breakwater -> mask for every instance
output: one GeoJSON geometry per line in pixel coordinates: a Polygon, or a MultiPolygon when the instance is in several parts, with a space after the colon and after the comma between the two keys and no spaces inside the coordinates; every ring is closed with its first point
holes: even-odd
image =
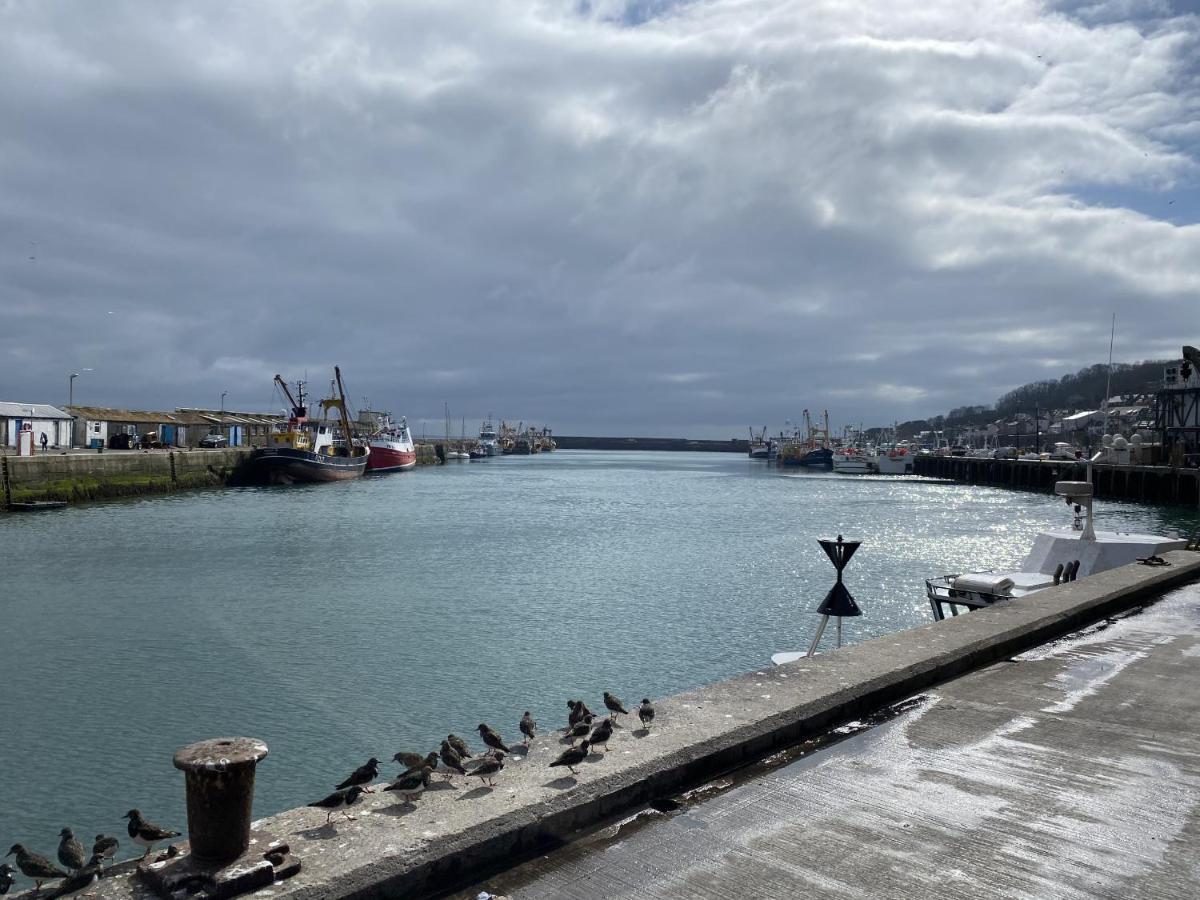
{"type": "MultiPolygon", "coordinates": [[[[497,788],[436,780],[416,804],[406,804],[380,791],[353,807],[354,821],[339,817],[330,825],[324,810],[299,807],[254,823],[255,830],[286,841],[302,870],[276,888],[276,895],[298,898],[418,898],[453,889],[568,842],[585,830],[739,768],[947,680],[1036,647],[1151,599],[1200,575],[1200,554],[1179,551],[1167,554],[1169,565],[1159,569],[1135,565],[1046,590],[1032,599],[1007,603],[773,669],[761,670],[657,701],[653,728],[640,728],[631,715],[616,731],[610,752],[590,755],[575,775],[546,767],[564,748],[553,722],[526,748],[516,749],[496,778],[497,788]]],[[[95,891],[105,900],[141,896],[126,868],[100,882],[95,891]]],[[[276,777],[267,759],[258,778],[276,777]]]]}
{"type": "MultiPolygon", "coordinates": [[[[918,456],[914,461],[914,475],[950,480],[966,484],[994,486],[1051,493],[1058,480],[1084,481],[1088,478],[1086,461],[984,459],[964,457],[918,456]]],[[[1092,464],[1091,480],[1098,498],[1150,503],[1193,505],[1200,503],[1200,470],[1152,466],[1092,464]]]]}
{"type": "Polygon", "coordinates": [[[638,437],[610,437],[564,436],[554,435],[558,449],[605,450],[675,451],[726,452],[748,454],[749,448],[748,441],[744,439],[718,440],[696,440],[680,438],[638,437]]]}

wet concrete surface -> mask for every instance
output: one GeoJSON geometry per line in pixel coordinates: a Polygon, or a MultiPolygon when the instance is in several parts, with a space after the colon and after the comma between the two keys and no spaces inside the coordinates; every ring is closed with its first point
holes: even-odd
{"type": "Polygon", "coordinates": [[[891,897],[954,898],[1196,898],[1200,892],[1200,584],[1174,590],[1154,604],[939,686],[893,708],[893,714],[845,725],[822,743],[807,745],[663,803],[453,896],[472,899],[484,891],[518,900],[546,898],[706,898],[891,897]]]}

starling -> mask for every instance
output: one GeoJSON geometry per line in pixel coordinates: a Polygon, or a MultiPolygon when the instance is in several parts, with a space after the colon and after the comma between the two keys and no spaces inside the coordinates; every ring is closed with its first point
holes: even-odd
{"type": "Polygon", "coordinates": [[[401,751],[396,753],[392,759],[407,770],[418,768],[425,763],[425,757],[418,753],[414,753],[401,751]]]}
{"type": "Polygon", "coordinates": [[[59,862],[70,871],[78,870],[84,867],[85,863],[84,848],[81,842],[75,838],[71,828],[63,828],[60,832],[60,842],[57,852],[59,862]]]}
{"type": "Polygon", "coordinates": [[[589,754],[589,742],[586,739],[577,746],[569,748],[562,753],[557,759],[550,763],[550,767],[565,766],[570,770],[573,775],[578,775],[573,766],[581,764],[589,754]]]}
{"type": "Polygon", "coordinates": [[[526,711],[520,721],[519,726],[520,731],[525,735],[525,742],[526,746],[536,735],[536,730],[537,726],[529,711],[526,711]]]}
{"type": "Polygon", "coordinates": [[[393,791],[398,792],[407,805],[416,805],[412,802],[421,795],[429,783],[432,771],[428,766],[423,766],[416,770],[402,775],[391,784],[384,788],[385,791],[393,791]]]}
{"type": "Polygon", "coordinates": [[[119,846],[118,840],[114,837],[107,836],[103,834],[97,834],[92,850],[93,855],[99,853],[105,858],[111,860],[115,857],[115,853],[119,846]]]}
{"type": "Polygon", "coordinates": [[[51,900],[80,892],[98,882],[103,873],[103,855],[95,852],[88,863],[70,874],[67,878],[63,880],[55,891],[47,896],[47,900],[51,900]]]}
{"type": "Polygon", "coordinates": [[[605,691],[603,695],[604,703],[606,707],[610,712],[610,718],[614,718],[616,714],[627,714],[628,710],[625,708],[620,700],[609,692],[605,691]]]}
{"type": "Polygon", "coordinates": [[[447,739],[443,740],[441,746],[440,758],[445,769],[455,771],[466,776],[467,773],[461,757],[447,739]]]}
{"type": "Polygon", "coordinates": [[[12,846],[5,856],[15,854],[17,866],[21,873],[35,881],[36,888],[40,890],[41,885],[45,880],[66,878],[69,874],[61,870],[45,857],[27,850],[23,845],[18,843],[12,846]]]}
{"type": "Polygon", "coordinates": [[[648,730],[655,717],[655,709],[648,698],[644,698],[638,710],[638,715],[644,727],[648,730]]]}
{"type": "Polygon", "coordinates": [[[586,738],[589,734],[591,730],[593,719],[589,714],[571,727],[569,735],[573,743],[577,738],[586,738]]]}
{"type": "Polygon", "coordinates": [[[465,760],[471,758],[472,754],[465,742],[460,738],[453,734],[449,734],[446,739],[454,750],[457,752],[461,759],[465,760]]]}
{"type": "Polygon", "coordinates": [[[0,865],[0,896],[7,894],[11,888],[14,882],[13,876],[16,870],[10,865],[6,863],[0,865]]]}
{"type": "Polygon", "coordinates": [[[611,718],[607,719],[602,719],[600,723],[593,729],[587,742],[593,747],[603,744],[605,752],[609,750],[607,744],[613,733],[613,723],[611,718]]]}
{"type": "Polygon", "coordinates": [[[508,753],[512,752],[504,743],[500,735],[493,729],[485,723],[481,723],[478,727],[479,734],[486,745],[490,747],[508,753]]]}
{"type": "Polygon", "coordinates": [[[326,825],[330,822],[333,813],[339,809],[343,809],[343,813],[348,820],[353,821],[355,818],[344,812],[344,808],[352,805],[358,801],[363,789],[356,784],[345,789],[339,789],[318,801],[308,804],[311,807],[324,808],[328,810],[326,825]]]}
{"type": "Polygon", "coordinates": [[[490,786],[495,786],[492,777],[503,769],[504,763],[503,759],[498,757],[487,757],[477,766],[468,773],[470,776],[478,776],[490,786]]]}
{"type": "Polygon", "coordinates": [[[172,838],[182,836],[179,832],[167,830],[144,819],[138,809],[131,809],[123,818],[129,819],[127,831],[134,842],[147,848],[142,858],[149,855],[154,843],[172,838]]]}
{"type": "Polygon", "coordinates": [[[343,790],[353,786],[362,787],[365,792],[371,793],[370,789],[365,787],[378,777],[379,773],[378,767],[380,762],[372,756],[364,765],[359,767],[346,779],[337,785],[336,789],[343,790]]]}

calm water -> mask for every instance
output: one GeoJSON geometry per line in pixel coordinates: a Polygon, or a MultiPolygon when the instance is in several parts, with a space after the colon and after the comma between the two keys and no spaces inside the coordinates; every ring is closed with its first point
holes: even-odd
{"type": "MultiPolygon", "coordinates": [[[[495,459],[337,485],[200,492],[33,515],[0,516],[0,707],[4,729],[0,787],[0,846],[19,841],[52,855],[64,824],[83,836],[122,829],[121,814],[134,805],[162,824],[184,827],[182,776],[170,766],[175,748],[199,739],[238,733],[263,738],[272,751],[259,770],[256,815],[317,799],[368,757],[433,748],[449,730],[472,739],[474,725],[486,720],[510,736],[525,708],[544,724],[562,724],[567,696],[597,701],[605,688],[630,701],[667,694],[763,666],[776,650],[806,647],[816,623],[812,611],[833,580],[833,570],[814,538],[840,533],[866,541],[847,569],[847,582],[866,613],[846,629],[852,642],[930,621],[921,579],[933,573],[1020,562],[1035,531],[1068,522],[1066,506],[1046,496],[900,479],[781,473],[733,454],[559,452],[536,457],[495,459]]],[[[1157,531],[1193,526],[1194,513],[1103,502],[1098,521],[1103,527],[1157,531]]]]}

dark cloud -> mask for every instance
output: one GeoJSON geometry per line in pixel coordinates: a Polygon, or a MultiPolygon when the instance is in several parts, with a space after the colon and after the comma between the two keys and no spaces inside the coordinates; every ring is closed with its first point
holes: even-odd
{"type": "Polygon", "coordinates": [[[126,406],[216,405],[269,407],[274,372],[323,384],[333,363],[341,363],[355,398],[440,422],[443,400],[458,413],[550,422],[561,432],[728,434],[828,406],[837,421],[891,421],[992,399],[1014,385],[1103,359],[1111,312],[1118,313],[1117,355],[1131,359],[1169,353],[1198,322],[1192,306],[1200,282],[1195,71],[1200,23],[1162,4],[1076,5],[1066,17],[1030,4],[899,3],[875,6],[793,2],[591,3],[279,3],[256,4],[11,2],[0,13],[0,346],[6,399],[63,402],[67,373],[93,368],[76,382],[77,398],[126,406]]]}

